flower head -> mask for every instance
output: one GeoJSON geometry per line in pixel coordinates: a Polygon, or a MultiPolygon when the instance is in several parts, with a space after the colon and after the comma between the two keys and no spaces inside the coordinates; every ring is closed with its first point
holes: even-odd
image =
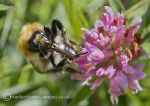
{"type": "Polygon", "coordinates": [[[138,29],[142,21],[142,20],[139,16],[131,25],[127,26],[126,23],[125,19],[122,13],[118,13],[115,17],[112,8],[105,6],[103,15],[101,20],[97,20],[93,29],[89,30],[82,28],[84,32],[83,37],[83,45],[81,48],[81,53],[86,53],[75,59],[76,64],[77,63],[81,70],[81,74],[75,75],[72,77],[84,81],[84,84],[88,85],[93,89],[97,88],[102,82],[105,77],[109,80],[109,89],[108,91],[110,95],[112,103],[116,103],[119,99],[117,97],[123,94],[123,90],[125,89],[129,89],[135,93],[142,90],[142,89],[139,84],[138,80],[142,79],[144,78],[144,74],[142,71],[144,64],[135,62],[136,59],[143,54],[144,54],[144,52],[139,46],[143,41],[138,33],[137,34],[135,33],[138,29]]]}

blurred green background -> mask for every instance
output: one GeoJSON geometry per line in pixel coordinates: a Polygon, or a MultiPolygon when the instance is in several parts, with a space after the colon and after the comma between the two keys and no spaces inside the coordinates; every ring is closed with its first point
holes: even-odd
{"type": "MultiPolygon", "coordinates": [[[[92,91],[86,86],[81,86],[79,82],[71,80],[69,75],[66,73],[62,74],[62,73],[54,75],[55,74],[40,74],[35,71],[34,70],[31,65],[20,52],[16,46],[20,31],[22,26],[27,23],[38,22],[44,25],[51,26],[51,21],[54,19],[58,19],[63,23],[66,28],[69,38],[79,43],[82,35],[81,27],[85,27],[88,29],[92,28],[95,20],[100,18],[103,11],[103,6],[108,5],[114,8],[115,12],[119,11],[123,11],[126,16],[130,22],[138,16],[142,16],[143,21],[140,30],[142,32],[142,36],[146,41],[141,45],[150,55],[150,0],[86,0],[0,0],[0,106],[111,106],[111,104],[107,90],[108,90],[108,85],[105,81],[96,91],[92,91]],[[6,96],[5,101],[3,98],[5,94],[6,96]],[[9,100],[10,94],[12,98],[9,100]],[[51,96],[52,98],[47,98],[51,96]]],[[[149,91],[150,87],[150,59],[142,58],[140,60],[145,63],[144,73],[145,71],[146,75],[144,80],[140,81],[143,91],[135,95],[127,91],[125,95],[119,97],[119,102],[117,106],[150,106],[150,95],[149,91]]]]}

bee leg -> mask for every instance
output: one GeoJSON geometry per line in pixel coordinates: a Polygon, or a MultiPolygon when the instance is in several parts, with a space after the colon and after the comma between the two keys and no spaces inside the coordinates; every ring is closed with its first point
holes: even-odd
{"type": "Polygon", "coordinates": [[[66,71],[70,73],[82,73],[78,71],[71,67],[66,67],[65,70],[66,71]]]}
{"type": "Polygon", "coordinates": [[[63,60],[59,62],[56,66],[56,68],[60,68],[64,67],[64,64],[65,66],[68,61],[67,57],[66,59],[65,57],[63,60]]]}
{"type": "Polygon", "coordinates": [[[69,59],[65,58],[57,64],[55,63],[54,58],[55,60],[53,53],[53,51],[50,56],[50,59],[53,66],[57,69],[61,69],[68,61],[68,60],[69,59]]]}
{"type": "Polygon", "coordinates": [[[41,53],[40,55],[45,58],[47,58],[45,53],[43,51],[39,45],[39,49],[41,53]]]}
{"type": "Polygon", "coordinates": [[[49,58],[50,58],[50,60],[53,66],[56,67],[56,65],[54,61],[54,57],[53,52],[52,52],[49,58]]]}

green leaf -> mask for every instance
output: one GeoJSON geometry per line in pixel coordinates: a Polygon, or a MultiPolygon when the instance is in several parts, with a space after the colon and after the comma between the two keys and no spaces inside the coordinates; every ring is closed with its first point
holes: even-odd
{"type": "Polygon", "coordinates": [[[124,14],[127,18],[134,18],[140,16],[141,16],[145,13],[150,2],[149,0],[143,0],[139,2],[127,10],[124,14]]]}
{"type": "MultiPolygon", "coordinates": [[[[144,40],[148,42],[149,40],[150,42],[150,36],[149,38],[150,32],[150,25],[144,28],[143,27],[141,28],[143,33],[142,34],[143,39],[144,37],[144,40]]],[[[144,26],[143,23],[142,25],[144,26]]]]}
{"type": "Polygon", "coordinates": [[[109,0],[109,2],[110,6],[114,8],[116,12],[117,11],[125,11],[125,9],[121,1],[122,0],[109,0]]]}
{"type": "Polygon", "coordinates": [[[0,4],[8,5],[9,6],[13,5],[13,3],[9,0],[0,0],[0,4]]]}
{"type": "Polygon", "coordinates": [[[30,76],[30,72],[34,71],[33,70],[33,68],[31,64],[28,64],[24,66],[21,70],[21,72],[19,76],[18,83],[19,84],[28,83],[29,78],[30,76]]]}
{"type": "Polygon", "coordinates": [[[100,9],[98,8],[103,8],[103,7],[107,1],[105,0],[91,0],[91,2],[87,4],[86,8],[85,9],[86,12],[89,13],[96,13],[94,12],[100,9]]]}
{"type": "MultiPolygon", "coordinates": [[[[0,92],[0,101],[3,102],[1,101],[6,102],[8,102],[4,100],[3,97],[4,94],[10,94],[12,96],[22,95],[26,95],[34,91],[39,88],[46,83],[42,82],[31,82],[33,83],[29,83],[26,85],[19,85],[11,87],[5,90],[0,92]]],[[[13,101],[15,99],[12,98],[11,100],[13,101]]]]}
{"type": "Polygon", "coordinates": [[[9,9],[10,7],[10,6],[2,4],[0,4],[0,11],[4,11],[9,9]]]}
{"type": "Polygon", "coordinates": [[[82,23],[79,18],[78,16],[79,16],[76,10],[79,8],[74,4],[73,0],[63,0],[63,3],[66,13],[71,24],[71,26],[75,34],[75,38],[78,40],[80,40],[81,36],[81,29],[80,28],[82,27],[82,23]],[[74,7],[75,5],[77,9],[72,8],[74,7]]]}
{"type": "Polygon", "coordinates": [[[77,104],[78,104],[83,100],[88,97],[89,97],[92,92],[92,90],[87,86],[83,86],[77,93],[73,99],[72,100],[69,106],[77,106],[77,104]]]}
{"type": "Polygon", "coordinates": [[[87,28],[90,28],[89,23],[88,23],[86,18],[82,10],[81,9],[80,7],[78,10],[79,11],[77,11],[82,23],[83,23],[83,26],[87,28]]]}
{"type": "Polygon", "coordinates": [[[128,96],[128,100],[126,101],[128,101],[134,106],[142,106],[142,102],[140,101],[140,97],[138,97],[138,96],[133,94],[129,92],[128,91],[126,95],[128,96]]]}
{"type": "Polygon", "coordinates": [[[142,18],[142,23],[141,27],[143,30],[146,26],[147,28],[150,23],[149,18],[150,20],[150,2],[146,12],[145,13],[142,18]]]}
{"type": "Polygon", "coordinates": [[[145,42],[142,44],[142,48],[149,54],[150,54],[150,49],[149,45],[150,47],[150,42],[145,42]]]}

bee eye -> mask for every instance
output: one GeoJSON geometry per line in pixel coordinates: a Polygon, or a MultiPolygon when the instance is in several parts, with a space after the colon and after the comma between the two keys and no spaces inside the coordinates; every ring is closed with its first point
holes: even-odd
{"type": "Polygon", "coordinates": [[[33,40],[34,38],[33,42],[38,45],[39,44],[41,39],[45,36],[43,32],[38,32],[40,31],[36,32],[35,32],[33,36],[33,40]]]}
{"type": "Polygon", "coordinates": [[[47,46],[51,46],[52,44],[53,43],[49,40],[47,40],[46,43],[47,46]]]}
{"type": "Polygon", "coordinates": [[[36,48],[38,48],[38,45],[33,42],[32,41],[32,46],[36,48]]]}
{"type": "Polygon", "coordinates": [[[30,40],[28,44],[29,51],[30,50],[35,52],[38,51],[38,45],[36,44],[35,43],[33,40],[30,40]]]}
{"type": "Polygon", "coordinates": [[[43,33],[39,31],[35,31],[37,32],[34,32],[32,38],[29,40],[28,45],[29,50],[37,52],[35,51],[39,51],[38,44],[39,46],[39,41],[43,35],[43,33]]]}

